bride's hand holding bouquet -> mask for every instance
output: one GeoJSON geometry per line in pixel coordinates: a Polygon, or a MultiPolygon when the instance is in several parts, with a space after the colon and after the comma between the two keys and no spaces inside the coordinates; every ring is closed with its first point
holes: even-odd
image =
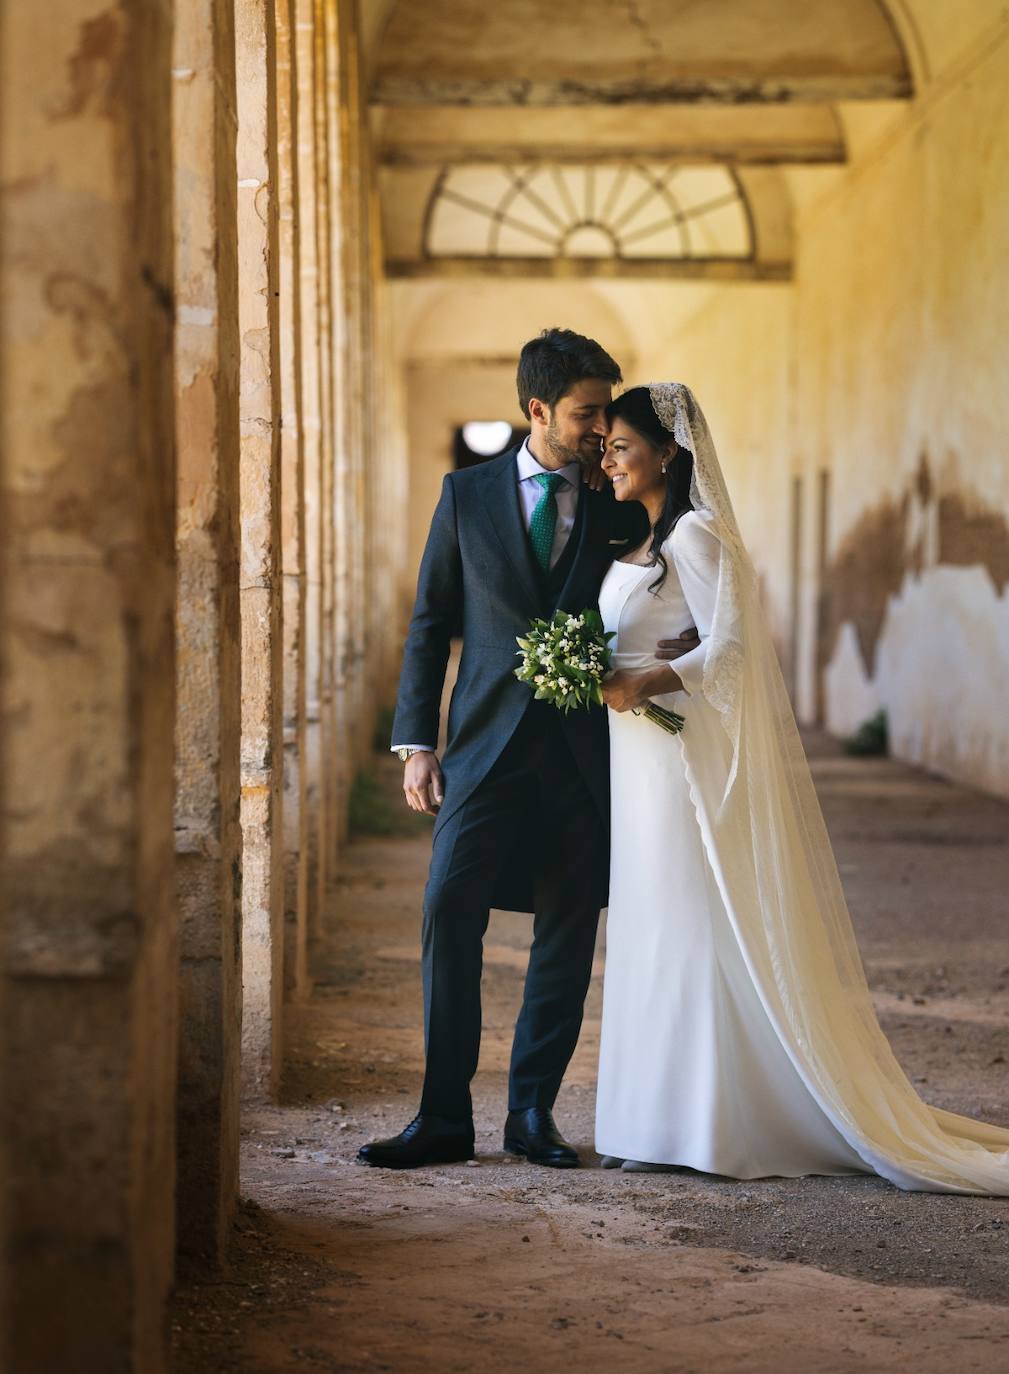
{"type": "Polygon", "coordinates": [[[518,638],[520,664],[515,670],[516,677],[531,687],[537,699],[549,701],[562,711],[605,704],[617,711],[631,710],[646,717],[671,734],[682,731],[684,718],[653,703],[648,697],[676,690],[680,681],[667,663],[643,672],[611,671],[609,642],[614,632],[605,632],[598,611],[588,609],[577,616],[558,610],[550,620],[533,620],[525,637],[518,638]]]}
{"type": "Polygon", "coordinates": [[[635,711],[645,708],[651,697],[679,690],[681,685],[673,669],[668,664],[652,669],[633,670],[617,669],[602,682],[602,699],[610,709],[618,712],[635,711]]]}
{"type": "Polygon", "coordinates": [[[653,696],[666,694],[680,689],[683,684],[667,662],[655,668],[634,671],[624,669],[616,670],[601,683],[601,693],[604,703],[611,709],[619,713],[627,711],[644,715],[670,733],[681,733],[685,719],[676,712],[668,711],[651,700],[653,696]]]}

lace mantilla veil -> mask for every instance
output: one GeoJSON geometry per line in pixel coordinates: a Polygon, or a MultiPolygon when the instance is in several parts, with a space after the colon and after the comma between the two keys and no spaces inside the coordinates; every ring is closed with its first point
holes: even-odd
{"type": "Polygon", "coordinates": [[[648,386],[653,408],[663,428],[694,456],[691,505],[706,512],[720,547],[716,602],[705,660],[702,694],[724,729],[722,757],[692,741],[690,723],[681,737],[689,782],[705,843],[718,858],[712,862],[735,933],[768,1015],[806,1086],[868,1166],[903,1189],[1009,1195],[1009,1131],[929,1106],[917,1094],[893,1054],[876,1018],[826,828],[758,593],[757,580],[738,527],[707,423],[689,387],[672,381],[648,386]]]}

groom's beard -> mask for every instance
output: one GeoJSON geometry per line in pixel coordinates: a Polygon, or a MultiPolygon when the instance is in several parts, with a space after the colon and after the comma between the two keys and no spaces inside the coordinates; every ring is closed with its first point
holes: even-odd
{"type": "Polygon", "coordinates": [[[556,425],[552,421],[548,426],[545,438],[545,445],[550,455],[563,466],[576,461],[583,466],[591,462],[591,455],[583,448],[571,449],[559,439],[556,425]]]}

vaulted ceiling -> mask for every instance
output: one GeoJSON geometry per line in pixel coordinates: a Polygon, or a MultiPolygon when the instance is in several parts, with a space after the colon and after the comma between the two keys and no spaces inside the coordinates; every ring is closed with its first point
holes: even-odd
{"type": "Polygon", "coordinates": [[[900,96],[911,92],[907,64],[889,17],[877,0],[807,0],[783,5],[782,0],[616,0],[506,0],[489,6],[484,0],[437,0],[423,5],[401,0],[390,11],[373,77],[373,97],[383,104],[526,105],[583,105],[652,101],[766,102],[900,96]]]}
{"type": "Polygon", "coordinates": [[[843,163],[846,143],[838,102],[906,100],[917,79],[891,12],[880,0],[535,0],[373,0],[364,9],[373,129],[380,163],[387,264],[391,276],[622,276],[752,278],[788,276],[791,262],[791,208],[783,167],[843,163]],[[618,202],[604,224],[596,182],[610,186],[629,167],[671,203],[666,219],[654,218],[652,239],[644,209],[630,222],[618,202]],[[704,174],[687,169],[707,169],[710,186],[730,174],[749,222],[748,252],[740,254],[740,230],[719,230],[729,215],[722,196],[706,202],[689,188],[706,185],[704,174]],[[560,203],[566,182],[594,188],[577,205],[560,203]],[[461,193],[448,205],[445,187],[504,187],[485,195],[461,193]],[[628,222],[636,223],[633,254],[620,234],[628,222]],[[475,228],[485,220],[491,227],[489,238],[475,228]],[[558,197],[544,193],[550,176],[558,197]],[[466,239],[465,216],[475,227],[466,239]],[[614,251],[602,251],[605,233],[614,251]]]}

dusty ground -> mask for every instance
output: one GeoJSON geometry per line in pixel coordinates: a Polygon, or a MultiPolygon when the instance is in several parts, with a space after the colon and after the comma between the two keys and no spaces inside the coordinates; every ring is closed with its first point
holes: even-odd
{"type": "MultiPolygon", "coordinates": [[[[418,910],[428,851],[426,836],[414,830],[398,838],[358,840],[348,851],[325,946],[316,951],[314,997],[289,1011],[289,1069],[282,1106],[246,1113],[242,1207],[232,1268],[222,1279],[180,1290],[175,1319],[179,1374],[279,1374],[283,1371],[531,1371],[623,1369],[651,1374],[880,1371],[1009,1371],[1009,1200],[904,1194],[876,1179],[735,1182],[688,1172],[647,1177],[601,1171],[592,1149],[593,1073],[598,1041],[600,978],[594,979],[582,1040],[558,1104],[557,1118],[587,1167],[560,1173],[509,1160],[500,1150],[510,1029],[519,1003],[529,919],[496,914],[487,940],[484,1050],[476,1086],[478,1163],[399,1173],[363,1169],[352,1162],[360,1142],[396,1130],[413,1115],[421,1071],[418,910]]],[[[885,760],[850,761],[822,739],[814,743],[815,771],[881,1018],[895,1049],[927,1100],[953,1110],[1009,1124],[1009,807],[885,760]]],[[[382,760],[382,778],[395,788],[399,765],[382,760]]]]}

